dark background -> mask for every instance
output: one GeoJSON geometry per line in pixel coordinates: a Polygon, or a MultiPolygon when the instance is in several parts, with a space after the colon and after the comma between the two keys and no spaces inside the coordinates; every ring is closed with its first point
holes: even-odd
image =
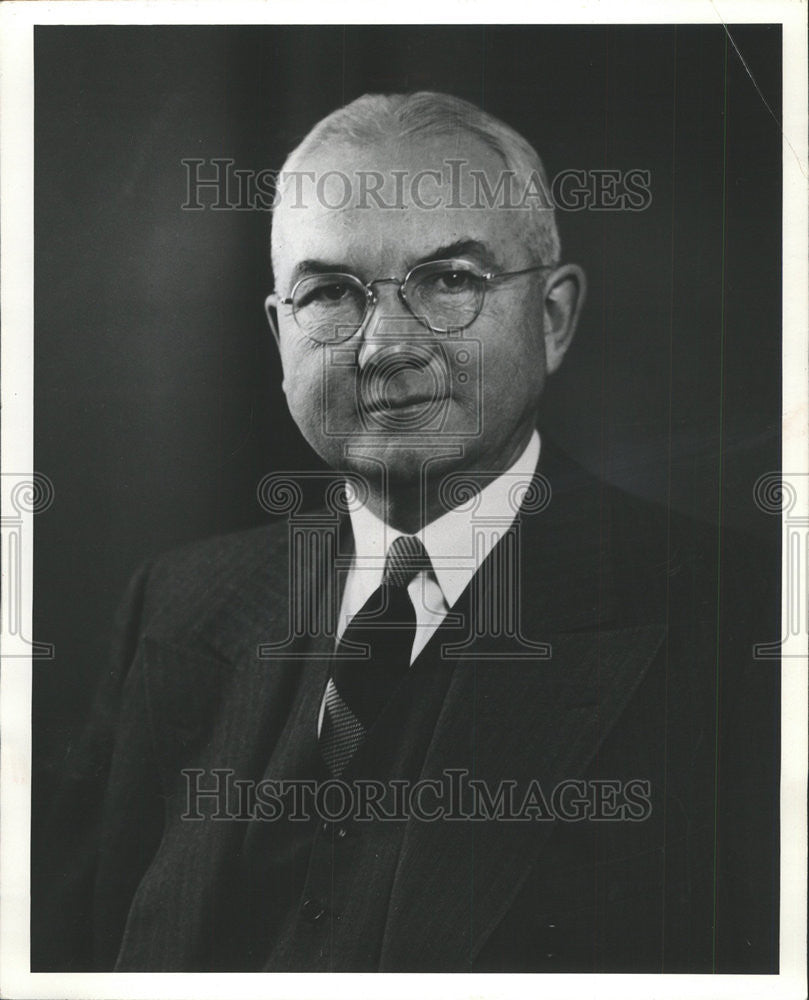
{"type": "Polygon", "coordinates": [[[54,504],[35,524],[35,637],[55,645],[55,660],[34,663],[34,816],[50,797],[67,747],[77,739],[107,657],[111,619],[125,583],[142,559],[188,540],[261,522],[255,487],[266,472],[317,467],[284,407],[277,359],[261,306],[271,286],[268,212],[186,211],[186,158],[233,157],[238,168],[280,168],[286,154],[322,116],[363,93],[437,88],[462,96],[503,118],[537,146],[551,175],[563,169],[650,169],[653,202],[646,212],[560,213],[564,256],[585,266],[591,288],[575,345],[547,391],[541,428],[585,465],[621,486],[706,521],[779,540],[779,521],[756,510],[751,491],[757,476],[780,466],[780,268],[781,238],[780,27],[731,26],[756,86],[720,27],[108,27],[37,27],[36,33],[35,467],[54,483],[54,504]]]}

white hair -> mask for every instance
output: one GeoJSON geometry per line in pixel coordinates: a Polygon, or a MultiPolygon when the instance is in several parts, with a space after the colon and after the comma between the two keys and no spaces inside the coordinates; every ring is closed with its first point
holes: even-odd
{"type": "MultiPolygon", "coordinates": [[[[321,119],[288,157],[280,173],[293,173],[311,153],[337,141],[354,143],[360,146],[370,145],[393,138],[399,139],[415,136],[447,135],[459,130],[475,136],[498,154],[523,190],[538,177],[544,192],[549,191],[543,163],[534,148],[518,133],[508,125],[469,102],[454,96],[437,92],[421,91],[409,94],[366,94],[321,119]]],[[[527,216],[526,240],[540,263],[557,264],[561,247],[552,204],[546,203],[540,207],[533,206],[527,216]]]]}

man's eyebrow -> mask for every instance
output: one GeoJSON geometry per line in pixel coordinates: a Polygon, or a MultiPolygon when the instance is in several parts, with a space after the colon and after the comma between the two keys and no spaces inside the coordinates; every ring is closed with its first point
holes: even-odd
{"type": "MultiPolygon", "coordinates": [[[[410,263],[410,267],[420,263],[469,256],[473,256],[488,264],[493,263],[491,250],[481,241],[469,238],[464,238],[447,245],[440,246],[420,255],[410,263]]],[[[301,277],[311,274],[336,273],[356,274],[356,267],[346,262],[325,261],[314,258],[307,258],[295,263],[290,276],[290,284],[294,285],[301,277]]]]}
{"type": "Polygon", "coordinates": [[[462,257],[473,256],[487,263],[492,263],[492,255],[490,249],[481,241],[469,238],[465,238],[447,245],[441,246],[422,256],[414,263],[418,263],[462,257]]]}
{"type": "Polygon", "coordinates": [[[300,277],[310,274],[337,273],[354,273],[352,266],[344,262],[329,262],[316,259],[307,258],[302,260],[295,264],[290,277],[293,285],[300,277]]]}

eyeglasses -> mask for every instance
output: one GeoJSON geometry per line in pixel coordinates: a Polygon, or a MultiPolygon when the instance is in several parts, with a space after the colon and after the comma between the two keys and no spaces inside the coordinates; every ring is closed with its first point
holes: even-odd
{"type": "Polygon", "coordinates": [[[279,298],[273,293],[267,299],[267,306],[290,305],[296,323],[307,337],[319,344],[339,343],[350,338],[362,327],[379,300],[374,285],[390,283],[398,285],[398,296],[401,302],[420,323],[435,333],[445,333],[463,330],[474,322],[483,307],[486,289],[490,283],[542,270],[552,269],[553,265],[538,265],[514,271],[495,273],[483,271],[470,261],[458,259],[425,262],[413,267],[402,280],[392,277],[378,278],[364,284],[356,275],[339,272],[307,275],[295,283],[288,297],[279,298]]]}

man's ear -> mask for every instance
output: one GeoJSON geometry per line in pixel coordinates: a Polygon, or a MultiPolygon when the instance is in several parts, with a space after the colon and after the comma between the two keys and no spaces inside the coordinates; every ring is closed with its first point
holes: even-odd
{"type": "Polygon", "coordinates": [[[574,264],[565,264],[554,270],[546,280],[544,292],[544,334],[546,353],[546,369],[549,375],[558,369],[573,338],[581,309],[586,295],[586,278],[582,269],[574,264]]]}
{"type": "Polygon", "coordinates": [[[280,341],[276,311],[278,303],[278,297],[276,293],[272,291],[266,298],[264,302],[264,309],[273,337],[280,351],[280,341]]]}
{"type": "MultiPolygon", "coordinates": [[[[264,304],[264,309],[272,334],[277,346],[281,360],[283,372],[283,357],[281,353],[280,336],[277,321],[277,311],[278,298],[277,293],[273,292],[266,297],[264,304]]],[[[282,377],[281,389],[286,393],[285,381],[282,377]]]]}

